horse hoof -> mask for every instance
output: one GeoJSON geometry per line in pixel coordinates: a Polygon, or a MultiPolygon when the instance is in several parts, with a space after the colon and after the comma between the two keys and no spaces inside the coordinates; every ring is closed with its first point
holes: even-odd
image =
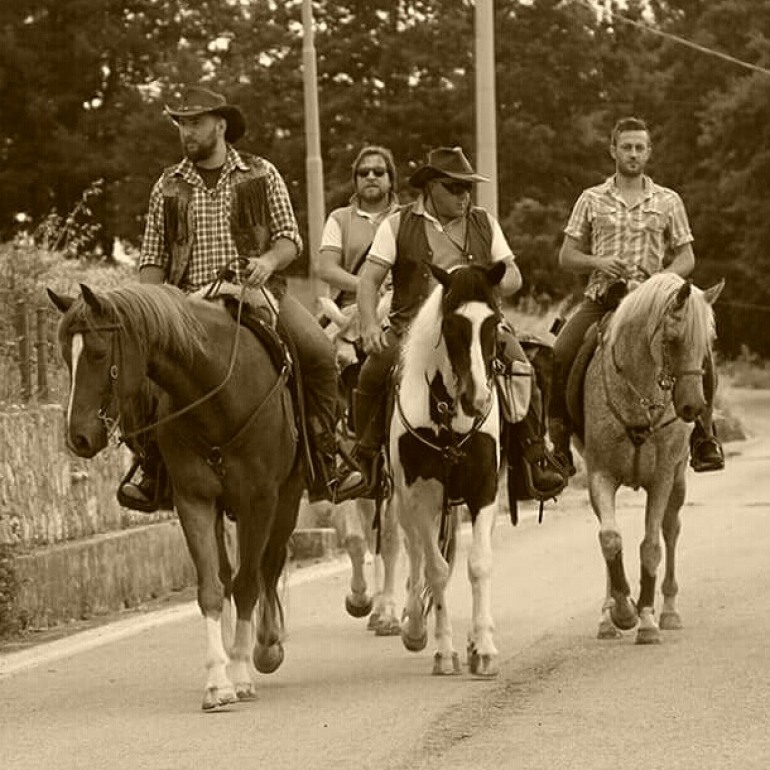
{"type": "Polygon", "coordinates": [[[211,713],[218,711],[238,701],[235,689],[230,686],[226,687],[208,687],[205,693],[202,704],[203,711],[211,713]]]}
{"type": "Polygon", "coordinates": [[[455,675],[460,674],[461,670],[459,656],[456,652],[452,652],[450,656],[446,656],[437,651],[434,655],[433,675],[455,675]]]}
{"type": "Polygon", "coordinates": [[[349,615],[356,618],[361,618],[367,616],[372,611],[373,601],[371,598],[364,595],[363,599],[363,603],[356,603],[354,594],[349,594],[345,599],[345,606],[349,615]]]}
{"type": "Polygon", "coordinates": [[[657,627],[640,627],[637,632],[636,636],[635,643],[640,645],[661,644],[660,632],[657,627]]]}
{"type": "Polygon", "coordinates": [[[378,626],[380,623],[380,617],[379,613],[375,611],[370,614],[367,624],[367,630],[372,631],[376,631],[378,626]]]}
{"type": "Polygon", "coordinates": [[[489,654],[480,654],[474,650],[468,657],[469,672],[474,676],[478,678],[492,678],[497,676],[499,672],[499,668],[497,656],[489,654]]]}
{"type": "Polygon", "coordinates": [[[375,628],[375,635],[379,637],[390,636],[398,636],[401,632],[401,628],[398,620],[394,617],[387,617],[385,618],[379,618],[375,628]]]}
{"type": "Polygon", "coordinates": [[[284,657],[284,650],[283,646],[279,641],[269,646],[259,646],[255,649],[253,659],[255,667],[260,673],[269,674],[274,672],[279,668],[283,661],[284,657]]]}
{"type": "Polygon", "coordinates": [[[427,646],[428,636],[427,630],[424,630],[422,635],[419,637],[413,637],[408,634],[408,632],[403,629],[401,631],[401,637],[404,647],[411,652],[420,652],[427,646]]]}
{"type": "Polygon", "coordinates": [[[679,613],[674,610],[670,611],[663,611],[660,616],[659,623],[660,630],[681,630],[683,626],[679,613]]]}
{"type": "Polygon", "coordinates": [[[623,633],[611,622],[607,620],[602,620],[599,625],[597,638],[603,640],[611,640],[621,638],[623,633]]]}
{"type": "Polygon", "coordinates": [[[638,624],[638,613],[637,608],[633,600],[629,597],[621,597],[610,610],[611,620],[618,629],[623,630],[631,630],[638,624]]]}
{"type": "Polygon", "coordinates": [[[252,683],[235,684],[235,690],[238,701],[251,701],[256,699],[256,689],[252,683]]]}

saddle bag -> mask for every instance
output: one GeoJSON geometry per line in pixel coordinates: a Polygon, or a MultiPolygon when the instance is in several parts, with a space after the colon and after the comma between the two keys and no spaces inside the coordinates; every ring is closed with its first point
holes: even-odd
{"type": "Polygon", "coordinates": [[[506,423],[517,423],[524,419],[529,409],[532,393],[532,382],[535,370],[530,362],[517,360],[504,361],[499,358],[494,362],[494,370],[502,415],[506,423]]]}

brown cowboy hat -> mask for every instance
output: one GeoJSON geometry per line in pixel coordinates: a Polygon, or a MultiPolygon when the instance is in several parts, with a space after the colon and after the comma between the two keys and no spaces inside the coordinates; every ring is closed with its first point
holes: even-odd
{"type": "Polygon", "coordinates": [[[241,110],[237,106],[228,104],[226,98],[222,95],[203,87],[194,86],[186,89],[178,96],[177,102],[173,107],[166,104],[165,109],[168,115],[176,122],[182,117],[191,117],[209,113],[221,116],[226,120],[225,140],[230,143],[234,143],[244,135],[246,128],[245,120],[241,110]]]}
{"type": "Polygon", "coordinates": [[[461,181],[472,182],[489,182],[489,178],[476,173],[460,147],[441,147],[430,151],[427,157],[427,163],[412,174],[409,180],[410,185],[417,188],[423,188],[429,180],[440,177],[447,177],[461,181]]]}

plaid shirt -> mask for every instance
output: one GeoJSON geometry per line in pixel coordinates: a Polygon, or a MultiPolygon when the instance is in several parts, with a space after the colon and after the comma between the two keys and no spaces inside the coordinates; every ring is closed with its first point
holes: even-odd
{"type": "MultiPolygon", "coordinates": [[[[578,241],[581,250],[594,256],[610,258],[617,257],[623,258],[629,266],[629,279],[643,280],[661,270],[672,251],[694,240],[682,200],[675,191],[655,184],[647,175],[643,177],[643,197],[632,206],[627,206],[620,193],[613,175],[603,183],[582,192],[574,207],[564,232],[578,241]]],[[[608,286],[609,278],[599,271],[594,271],[589,278],[585,296],[596,300],[608,286]]]]}
{"type": "MultiPolygon", "coordinates": [[[[185,158],[177,165],[165,171],[152,190],[139,263],[139,267],[154,266],[166,269],[169,259],[165,245],[164,228],[163,179],[170,175],[177,175],[190,184],[193,190],[190,206],[193,220],[194,238],[189,266],[181,288],[186,291],[193,291],[211,282],[221,268],[238,255],[231,233],[230,220],[232,196],[230,183],[232,172],[236,169],[249,170],[234,147],[228,146],[225,163],[215,188],[207,189],[190,158],[185,158]]],[[[267,177],[270,243],[274,243],[279,238],[287,238],[295,243],[299,254],[303,246],[286,185],[276,168],[266,160],[258,157],[257,162],[262,166],[267,177]]],[[[238,282],[243,276],[239,267],[236,272],[238,282]]]]}

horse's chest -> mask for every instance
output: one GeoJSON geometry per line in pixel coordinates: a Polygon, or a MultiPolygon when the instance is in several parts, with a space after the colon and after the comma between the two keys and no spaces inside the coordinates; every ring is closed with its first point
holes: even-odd
{"type": "Polygon", "coordinates": [[[423,427],[415,430],[418,436],[406,433],[398,438],[399,459],[403,469],[406,485],[411,487],[418,479],[435,480],[445,485],[450,499],[465,501],[473,511],[492,503],[496,497],[497,475],[497,445],[494,437],[487,433],[476,433],[458,448],[447,446],[440,450],[430,445],[439,443],[434,432],[423,427]],[[417,437],[422,435],[429,444],[417,437]]]}

